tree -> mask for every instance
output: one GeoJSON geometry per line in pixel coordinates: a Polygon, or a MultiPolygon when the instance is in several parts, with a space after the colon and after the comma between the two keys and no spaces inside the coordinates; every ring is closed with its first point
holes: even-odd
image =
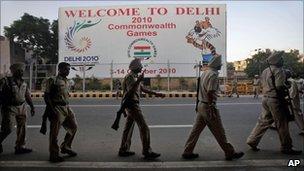
{"type": "Polygon", "coordinates": [[[233,62],[227,62],[227,70],[232,71],[236,70],[235,69],[233,62]]]}
{"type": "Polygon", "coordinates": [[[20,19],[15,21],[8,27],[4,27],[4,32],[5,36],[9,38],[12,41],[24,48],[28,50],[33,50],[33,57],[38,58],[42,58],[52,62],[57,62],[58,56],[58,21],[54,21],[51,25],[49,20],[41,17],[39,18],[26,13],[20,19]]]}
{"type": "MultiPolygon", "coordinates": [[[[247,67],[246,67],[245,71],[249,78],[253,78],[255,74],[256,75],[260,75],[265,68],[269,66],[268,65],[266,62],[267,57],[271,54],[271,51],[270,50],[266,50],[266,52],[260,52],[252,56],[252,58],[250,58],[246,59],[247,63],[247,67]]],[[[302,65],[303,65],[299,60],[299,51],[297,50],[291,50],[291,51],[287,53],[285,51],[283,55],[284,64],[283,68],[292,70],[296,75],[303,75],[304,73],[302,65]]]]}

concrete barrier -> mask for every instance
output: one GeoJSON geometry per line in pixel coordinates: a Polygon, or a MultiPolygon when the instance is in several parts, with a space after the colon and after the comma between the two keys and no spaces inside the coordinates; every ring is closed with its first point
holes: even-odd
{"type": "MultiPolygon", "coordinates": [[[[116,98],[116,92],[84,92],[86,93],[78,92],[71,92],[69,95],[69,97],[73,99],[74,98],[116,98]]],[[[162,92],[165,94],[165,98],[195,98],[196,96],[196,92],[162,92]]],[[[31,95],[32,98],[43,98],[43,92],[32,92],[31,95]]],[[[144,98],[158,98],[154,96],[156,95],[145,94],[142,94],[141,97],[144,98]]],[[[122,97],[120,94],[120,98],[122,97]]]]}

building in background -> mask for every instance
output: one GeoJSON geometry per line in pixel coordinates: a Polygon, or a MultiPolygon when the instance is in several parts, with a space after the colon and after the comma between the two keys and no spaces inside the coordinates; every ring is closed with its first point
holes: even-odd
{"type": "Polygon", "coordinates": [[[4,77],[3,76],[8,74],[9,72],[9,67],[11,62],[10,59],[10,45],[9,40],[2,36],[0,36],[0,77],[4,77]]]}

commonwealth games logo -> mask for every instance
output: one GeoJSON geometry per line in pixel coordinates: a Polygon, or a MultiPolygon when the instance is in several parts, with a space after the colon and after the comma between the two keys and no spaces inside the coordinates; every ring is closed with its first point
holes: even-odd
{"type": "Polygon", "coordinates": [[[101,19],[93,24],[91,21],[87,21],[85,20],[81,22],[77,22],[75,21],[73,26],[72,27],[68,27],[65,36],[64,40],[67,47],[67,48],[71,50],[79,53],[87,51],[91,46],[92,44],[92,42],[90,38],[85,36],[80,38],[76,38],[78,37],[76,36],[79,31],[86,28],[91,27],[99,23],[100,23],[101,19]]]}
{"type": "Polygon", "coordinates": [[[128,50],[128,57],[139,58],[145,60],[149,59],[152,57],[156,57],[157,53],[156,47],[155,46],[151,40],[144,38],[140,38],[135,40],[129,45],[128,50]]]}

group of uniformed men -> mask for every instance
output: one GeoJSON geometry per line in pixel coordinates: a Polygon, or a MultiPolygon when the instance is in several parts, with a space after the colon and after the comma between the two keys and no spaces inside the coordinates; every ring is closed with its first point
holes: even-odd
{"type": "MultiPolygon", "coordinates": [[[[72,142],[75,136],[77,129],[77,124],[75,116],[72,110],[69,106],[69,89],[67,77],[70,71],[70,64],[63,62],[58,65],[58,75],[47,79],[44,97],[46,105],[46,109],[44,114],[50,122],[50,133],[49,143],[50,161],[55,162],[61,162],[65,160],[59,155],[59,151],[70,156],[77,156],[76,152],[72,150],[72,142]],[[63,142],[59,148],[57,138],[61,124],[67,131],[63,142]]],[[[222,63],[220,55],[215,55],[208,65],[208,69],[203,69],[199,86],[198,97],[197,117],[185,146],[182,157],[186,159],[192,159],[200,156],[193,151],[201,133],[207,125],[225,154],[226,161],[240,158],[245,154],[242,152],[236,152],[234,148],[227,140],[219,112],[216,105],[217,97],[217,91],[219,87],[218,72],[221,69],[222,63]]],[[[285,88],[286,75],[282,67],[283,62],[281,53],[275,52],[267,58],[269,64],[272,71],[268,68],[264,70],[261,76],[261,82],[263,87],[262,112],[255,127],[247,140],[247,144],[255,151],[259,151],[258,144],[264,134],[273,122],[278,130],[281,143],[281,152],[285,154],[296,155],[301,154],[301,151],[293,150],[288,125],[288,119],[279,106],[277,90],[275,91],[274,86],[280,90],[285,88]],[[271,80],[271,74],[274,74],[275,86],[271,80]]],[[[31,108],[31,113],[34,117],[35,111],[27,85],[22,78],[24,69],[24,64],[17,63],[10,67],[12,73],[12,77],[4,77],[0,82],[1,109],[2,119],[0,137],[0,153],[3,153],[2,142],[12,131],[13,123],[13,117],[15,117],[17,125],[17,138],[15,148],[15,154],[31,153],[33,150],[25,147],[26,113],[26,102],[31,108]]],[[[153,94],[157,97],[164,97],[164,94],[152,91],[144,87],[141,82],[144,77],[142,71],[143,67],[140,59],[135,59],[130,62],[129,68],[131,72],[125,76],[122,84],[123,96],[125,96],[127,92],[131,92],[126,110],[126,120],[123,132],[121,144],[118,155],[124,157],[134,155],[135,152],[130,151],[131,141],[133,130],[136,122],[138,126],[143,147],[142,153],[146,159],[153,159],[159,157],[160,154],[152,151],[150,144],[150,135],[148,126],[145,120],[139,104],[140,98],[140,92],[153,94]]],[[[296,101],[298,118],[302,117],[298,102],[296,101]]]]}

